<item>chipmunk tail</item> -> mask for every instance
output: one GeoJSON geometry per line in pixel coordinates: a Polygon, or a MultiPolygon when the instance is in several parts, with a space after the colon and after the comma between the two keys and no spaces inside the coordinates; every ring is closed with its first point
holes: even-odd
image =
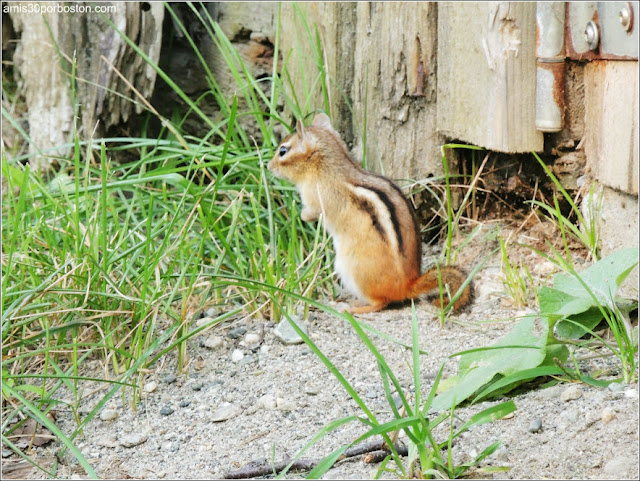
{"type": "MultiPolygon", "coordinates": [[[[446,306],[449,302],[449,297],[447,292],[454,296],[465,282],[467,278],[467,274],[459,268],[454,266],[445,266],[438,268],[433,267],[416,280],[410,290],[409,298],[415,298],[427,293],[432,303],[438,307],[442,307],[442,303],[446,306]],[[446,291],[441,299],[438,289],[441,284],[446,291]]],[[[472,283],[468,283],[459,297],[455,302],[453,307],[454,311],[459,311],[471,304],[473,300],[474,294],[472,283]]]]}

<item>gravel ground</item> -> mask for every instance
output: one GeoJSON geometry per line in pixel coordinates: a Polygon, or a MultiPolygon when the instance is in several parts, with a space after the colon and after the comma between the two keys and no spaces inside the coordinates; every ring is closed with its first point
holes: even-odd
{"type": "MultiPolygon", "coordinates": [[[[214,328],[190,342],[188,351],[190,363],[186,374],[176,374],[173,354],[158,362],[144,379],[143,404],[132,410],[130,399],[114,398],[102,409],[100,416],[88,425],[78,445],[99,475],[105,478],[176,479],[202,479],[221,478],[251,461],[293,456],[328,422],[345,416],[362,414],[335,378],[305,344],[285,345],[275,336],[273,323],[252,320],[214,328]]],[[[517,410],[513,416],[474,428],[461,436],[452,451],[455,463],[465,463],[497,439],[503,443],[494,454],[482,462],[481,467],[507,467],[505,472],[472,471],[470,476],[488,479],[638,479],[638,384],[598,388],[578,383],[561,383],[545,389],[538,386],[513,397],[517,410]]],[[[511,329],[514,318],[527,312],[510,307],[498,278],[499,265],[485,267],[477,279],[477,301],[470,310],[440,328],[434,309],[424,302],[417,306],[421,345],[430,354],[421,358],[421,377],[426,394],[443,359],[457,351],[490,345],[511,329]]],[[[320,312],[313,312],[308,323],[308,334],[364,399],[381,421],[391,419],[376,363],[348,323],[320,312]]],[[[363,321],[403,343],[411,343],[411,308],[407,306],[358,317],[363,321]]],[[[388,340],[373,338],[403,386],[411,393],[411,352],[388,340]]],[[[352,423],[344,426],[322,439],[304,457],[320,458],[365,432],[364,425],[352,423]]],[[[367,479],[374,475],[378,465],[366,464],[358,457],[340,462],[324,476],[328,479],[367,479]]],[[[577,352],[581,368],[616,376],[618,368],[615,358],[589,358],[592,352],[577,352]]],[[[12,467],[16,455],[3,460],[5,477],[41,478],[40,472],[12,467]]],[[[52,464],[58,446],[54,443],[38,448],[34,456],[45,465],[52,464]]],[[[456,410],[462,420],[499,401],[493,401],[456,410]]],[[[82,469],[72,462],[60,469],[61,477],[84,478],[82,469]]],[[[70,432],[74,422],[70,412],[60,411],[56,420],[62,428],[70,432]]],[[[87,396],[81,409],[86,412],[101,398],[102,391],[87,396]]],[[[456,374],[456,362],[448,361],[444,374],[456,374]]],[[[397,479],[395,473],[384,473],[382,478],[397,479]]],[[[101,385],[86,385],[86,393],[101,385]]],[[[549,268],[538,262],[539,271],[549,268]]]]}

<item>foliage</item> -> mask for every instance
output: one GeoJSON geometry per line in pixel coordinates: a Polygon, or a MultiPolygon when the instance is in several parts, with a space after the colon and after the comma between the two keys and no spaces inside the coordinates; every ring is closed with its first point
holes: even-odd
{"type": "Polygon", "coordinates": [[[566,236],[569,233],[580,241],[588,250],[591,257],[596,261],[600,258],[599,249],[599,240],[597,226],[597,209],[592,207],[596,200],[593,188],[590,190],[589,197],[590,205],[588,218],[584,217],[574,201],[564,188],[548,166],[544,163],[538,155],[534,152],[534,156],[554,185],[571,208],[571,212],[569,216],[564,216],[561,211],[557,196],[554,192],[553,200],[554,202],[553,207],[537,200],[531,200],[532,205],[536,205],[546,212],[548,216],[558,227],[561,233],[564,243],[566,252],[569,252],[566,236]],[[574,214],[578,222],[577,225],[568,218],[574,214]]]}
{"type": "Polygon", "coordinates": [[[499,241],[502,265],[502,282],[511,298],[513,299],[515,306],[522,307],[528,305],[530,297],[537,299],[537,291],[531,274],[526,264],[514,265],[509,258],[507,251],[509,240],[505,241],[501,235],[498,236],[499,241]]]}
{"type": "MultiPolygon", "coordinates": [[[[593,334],[592,329],[605,318],[616,339],[617,346],[606,345],[620,360],[623,367],[623,379],[628,383],[636,374],[635,357],[638,349],[637,328],[632,329],[625,317],[631,309],[637,309],[637,304],[622,300],[616,296],[617,289],[638,262],[638,248],[632,248],[617,252],[591,266],[579,274],[573,271],[571,276],[561,274],[555,275],[553,288],[543,287],[540,291],[540,314],[538,323],[536,316],[530,315],[520,320],[508,334],[491,347],[475,349],[456,354],[460,356],[458,376],[446,380],[448,389],[434,399],[433,408],[437,410],[461,403],[475,394],[474,402],[493,394],[506,392],[525,382],[541,376],[567,374],[560,364],[567,359],[569,351],[562,341],[554,338],[554,327],[561,337],[579,337],[587,333],[593,334]]],[[[591,383],[590,377],[577,374],[578,378],[591,383]]]]}
{"type": "MultiPolygon", "coordinates": [[[[185,366],[187,340],[233,317],[253,315],[278,318],[282,309],[292,312],[301,301],[278,291],[278,295],[231,284],[225,276],[243,276],[270,286],[296,290],[309,297],[330,294],[333,288],[332,257],[323,228],[301,222],[295,189],[267,176],[265,165],[277,143],[274,131],[282,102],[297,105],[286,93],[276,63],[269,93],[262,91],[261,82],[251,76],[219,26],[201,10],[192,5],[233,72],[237,94],[224,95],[209,71],[210,92],[221,112],[217,120],[208,117],[185,93],[125,35],[112,26],[190,109],[184,116],[168,120],[148,105],[140,138],[81,139],[76,131],[72,143],[58,147],[72,150],[69,158],[55,156],[59,169],[50,181],[28,167],[33,154],[2,151],[3,192],[2,207],[2,348],[3,419],[31,418],[51,428],[47,415],[63,400],[77,422],[76,430],[58,437],[91,475],[95,475],[73,443],[84,427],[115,394],[130,386],[134,406],[146,369],[167,352],[176,351],[178,371],[185,366]],[[86,381],[95,380],[108,384],[102,398],[88,414],[80,411],[86,381]],[[180,126],[192,115],[211,127],[207,135],[200,139],[184,133],[180,126]],[[86,361],[99,360],[106,374],[103,380],[87,376],[86,361]],[[212,307],[218,308],[207,325],[192,326],[196,313],[212,307]],[[260,146],[245,131],[249,117],[260,127],[260,146]],[[148,135],[145,127],[155,115],[164,127],[158,136],[148,135]]],[[[10,435],[23,424],[3,425],[2,440],[10,447],[10,435]]],[[[20,128],[20,121],[3,107],[2,119],[20,128]]],[[[75,100],[75,64],[68,79],[75,100]]],[[[174,23],[191,40],[177,16],[174,23]]],[[[31,138],[19,128],[27,145],[31,138]]]]}
{"type": "MultiPolygon", "coordinates": [[[[496,442],[484,449],[473,461],[459,465],[454,464],[451,455],[452,441],[472,427],[502,418],[516,409],[512,401],[504,402],[481,411],[463,424],[459,429],[453,430],[453,424],[455,403],[443,408],[443,412],[431,418],[429,414],[442,373],[443,364],[426,399],[421,398],[420,355],[419,340],[415,307],[412,308],[412,360],[413,384],[410,388],[415,394],[413,403],[382,355],[365,331],[372,329],[347,314],[342,314],[326,306],[311,301],[309,302],[337,317],[348,321],[377,362],[389,408],[393,415],[393,420],[382,423],[337,368],[320,350],[306,334],[290,319],[291,324],[316,356],[321,360],[362,410],[364,417],[351,416],[333,421],[316,434],[311,440],[291,461],[290,466],[323,437],[343,425],[354,422],[359,422],[370,428],[366,433],[334,451],[309,473],[308,478],[321,478],[348,448],[373,436],[381,435],[392,452],[381,464],[376,478],[384,471],[394,472],[398,477],[441,478],[459,478],[496,450],[501,443],[496,442]],[[409,442],[408,458],[404,463],[393,447],[399,430],[406,434],[409,442]],[[447,437],[440,442],[435,439],[433,430],[445,421],[450,425],[447,437]],[[393,389],[401,400],[401,409],[397,406],[392,394],[393,389]],[[391,468],[386,467],[392,460],[395,466],[391,468]],[[441,453],[446,447],[446,457],[441,453]]],[[[280,477],[286,475],[288,467],[280,473],[280,477]]]]}
{"type": "Polygon", "coordinates": [[[482,268],[491,255],[487,256],[482,262],[477,263],[472,271],[468,275],[466,280],[456,293],[448,293],[441,280],[439,268],[440,264],[448,265],[455,264],[456,255],[463,248],[481,231],[480,224],[470,233],[466,237],[455,250],[453,246],[453,240],[454,232],[458,229],[462,214],[470,200],[475,197],[475,186],[482,172],[488,158],[487,156],[473,177],[462,201],[454,213],[452,194],[450,181],[453,177],[449,171],[449,162],[447,158],[447,151],[454,149],[464,149],[474,151],[483,150],[478,146],[460,144],[446,144],[441,147],[445,187],[445,202],[443,208],[447,223],[446,236],[441,258],[436,264],[438,272],[440,303],[441,307],[439,314],[440,325],[444,325],[447,315],[451,313],[455,302],[474,277],[482,268]],[[450,299],[448,304],[443,303],[445,295],[450,299]]]}

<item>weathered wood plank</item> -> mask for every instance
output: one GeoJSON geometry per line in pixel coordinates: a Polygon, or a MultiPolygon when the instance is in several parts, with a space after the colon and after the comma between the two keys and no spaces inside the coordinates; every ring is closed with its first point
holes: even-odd
{"type": "MultiPolygon", "coordinates": [[[[394,178],[422,178],[442,174],[440,147],[445,141],[436,131],[436,53],[437,5],[430,2],[404,3],[383,2],[358,3],[355,44],[356,48],[353,85],[354,119],[354,131],[363,132],[365,108],[367,114],[366,157],[371,168],[394,178]]],[[[364,140],[361,134],[355,137],[354,150],[361,156],[364,150],[364,140]]]]}
{"type": "Polygon", "coordinates": [[[543,150],[543,134],[535,129],[535,2],[444,2],[438,4],[438,91],[437,122],[438,130],[448,136],[501,152],[518,152],[539,151],[543,150]]]}
{"type": "MultiPolygon", "coordinates": [[[[81,123],[78,127],[85,138],[102,136],[110,126],[127,121],[133,113],[140,113],[143,109],[131,85],[145,98],[150,98],[155,85],[156,73],[97,12],[70,14],[51,9],[41,15],[18,8],[9,12],[16,32],[22,34],[14,57],[17,69],[24,82],[31,142],[29,149],[32,154],[47,153],[34,156],[33,167],[48,169],[52,156],[68,154],[69,149],[60,149],[61,144],[69,144],[74,124],[73,101],[80,103],[81,123]],[[70,93],[70,71],[74,57],[76,61],[76,98],[72,99],[70,93]],[[114,70],[118,70],[127,81],[123,81],[114,70]]],[[[157,3],[143,4],[139,2],[115,2],[106,14],[117,28],[134,41],[155,62],[159,60],[164,12],[164,5],[157,3]]]]}
{"type": "MultiPolygon", "coordinates": [[[[362,2],[354,3],[310,2],[297,4],[311,29],[317,23],[327,69],[327,80],[330,86],[330,114],[334,124],[353,151],[356,158],[361,160],[366,151],[368,168],[396,178],[422,178],[442,173],[440,147],[444,140],[435,130],[437,5],[430,2],[399,3],[387,2],[362,2]]],[[[284,57],[292,47],[302,47],[299,56],[292,55],[288,61],[288,68],[299,96],[308,94],[316,72],[313,55],[303,31],[301,19],[292,5],[282,4],[282,41],[284,57]]],[[[322,99],[316,91],[307,106],[309,110],[322,107],[322,99]]]]}
{"type": "Polygon", "coordinates": [[[585,150],[588,166],[596,179],[608,186],[638,196],[639,161],[638,154],[638,61],[591,61],[585,68],[585,117],[586,121],[585,150]]]}

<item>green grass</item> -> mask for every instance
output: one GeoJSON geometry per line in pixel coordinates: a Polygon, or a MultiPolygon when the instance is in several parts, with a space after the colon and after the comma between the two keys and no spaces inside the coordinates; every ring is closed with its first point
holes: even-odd
{"type": "Polygon", "coordinates": [[[600,256],[599,250],[598,219],[602,199],[597,198],[593,185],[590,190],[588,199],[589,203],[588,213],[586,219],[576,204],[574,200],[564,188],[548,166],[542,160],[537,153],[533,152],[534,156],[564,200],[570,207],[570,213],[566,216],[562,214],[559,203],[557,193],[553,194],[553,206],[536,200],[531,201],[532,205],[539,207],[558,228],[562,237],[568,262],[571,263],[571,258],[567,238],[570,235],[580,241],[587,250],[594,262],[599,260],[600,256]],[[577,224],[571,218],[577,219],[577,224]]]}
{"type": "MultiPolygon", "coordinates": [[[[109,24],[156,72],[159,80],[183,100],[189,111],[167,120],[142,98],[130,98],[146,109],[145,126],[155,116],[164,127],[159,136],[151,137],[144,129],[138,138],[85,139],[75,133],[70,144],[55,148],[72,152],[67,158],[45,151],[37,154],[54,158],[60,167],[51,180],[28,168],[33,156],[17,148],[2,152],[2,169],[5,185],[2,200],[2,349],[3,443],[33,463],[10,439],[30,417],[51,430],[69,454],[77,459],[91,478],[97,475],[75,445],[78,436],[113,396],[120,394],[135,407],[146,370],[167,353],[175,352],[177,371],[185,370],[188,340],[237,316],[279,319],[311,306],[348,322],[376,360],[389,405],[387,418],[371,409],[333,364],[302,331],[298,332],[359,407],[363,416],[333,421],[310,440],[305,450],[336,428],[350,422],[366,424],[370,430],[350,445],[377,434],[389,441],[402,429],[411,442],[407,460],[394,453],[379,467],[402,477],[460,477],[498,447],[492,444],[469,464],[456,465],[451,457],[451,442],[469,427],[501,417],[516,407],[507,402],[478,414],[457,431],[452,429],[455,413],[449,404],[436,416],[430,411],[440,377],[423,398],[419,373],[421,350],[413,311],[411,346],[412,360],[413,386],[402,387],[371,337],[400,344],[373,328],[326,306],[317,299],[332,297],[335,282],[330,241],[321,225],[301,222],[299,199],[293,186],[273,178],[265,169],[276,145],[274,126],[287,123],[280,105],[297,118],[304,118],[317,109],[312,99],[321,97],[324,110],[329,111],[332,90],[343,94],[325,67],[322,40],[316,27],[309,25],[299,7],[295,6],[297,44],[309,44],[316,68],[308,71],[298,55],[305,89],[295,91],[287,67],[297,57],[291,52],[279,52],[280,28],[276,33],[272,78],[256,80],[207,10],[189,5],[226,62],[234,82],[233,94],[224,94],[181,20],[168,4],[167,13],[203,63],[210,89],[206,95],[214,99],[220,112],[211,118],[202,111],[202,96],[194,100],[113,25],[109,24]],[[62,432],[46,415],[59,407],[71,411],[77,426],[70,432],[62,432]],[[102,397],[88,413],[82,409],[86,381],[103,382],[102,397]],[[210,129],[201,139],[190,135],[180,128],[187,119],[196,119],[210,129]],[[192,325],[197,312],[216,306],[218,314],[205,326],[192,325]],[[434,439],[433,429],[447,422],[452,427],[443,439],[434,439]],[[87,368],[88,360],[98,360],[106,375],[98,380],[94,369],[87,368]],[[260,133],[254,140],[243,127],[249,118],[260,133]],[[391,395],[393,389],[402,398],[402,409],[397,408],[391,395]]],[[[476,229],[455,249],[452,238],[466,205],[475,197],[475,185],[485,163],[477,170],[457,212],[453,211],[447,148],[477,149],[454,144],[442,147],[446,199],[440,204],[448,222],[442,263],[455,263],[456,253],[480,231],[476,229]]],[[[2,107],[2,118],[29,144],[31,140],[11,111],[2,107]]],[[[341,446],[310,474],[320,477],[348,446],[341,446]]],[[[74,60],[68,67],[70,96],[75,99],[77,81],[74,60]]],[[[574,235],[582,234],[549,209],[548,213],[574,235]]],[[[623,324],[619,326],[621,342],[630,342],[623,324]]],[[[53,478],[58,474],[55,467],[41,470],[53,478]]],[[[583,239],[592,244],[596,238],[588,231],[583,239]]],[[[451,308],[440,311],[441,324],[451,308]]],[[[625,353],[623,361],[635,368],[625,353]]],[[[479,262],[469,279],[483,266],[479,262]]]]}
{"type": "MultiPolygon", "coordinates": [[[[316,68],[306,72],[298,55],[306,88],[296,92],[286,67],[292,52],[283,52],[283,64],[279,65],[279,36],[276,32],[273,73],[270,79],[255,80],[217,23],[210,18],[206,9],[189,6],[223,57],[235,84],[230,96],[220,87],[179,16],[166,4],[168,14],[201,61],[219,114],[211,118],[202,111],[202,97],[193,100],[108,19],[107,23],[156,72],[158,80],[184,101],[188,113],[165,118],[145,100],[132,94],[131,100],[146,109],[143,127],[155,116],[164,128],[155,139],[143,129],[140,137],[85,139],[74,133],[71,143],[37,154],[55,159],[59,167],[52,180],[28,168],[33,154],[2,151],[2,169],[6,187],[2,205],[3,275],[2,291],[3,387],[3,443],[28,459],[9,439],[31,417],[51,430],[69,454],[76,458],[91,478],[97,475],[75,445],[77,437],[113,396],[120,394],[135,408],[145,371],[168,352],[175,352],[178,372],[186,368],[187,342],[204,331],[240,315],[276,319],[293,314],[300,305],[328,309],[313,299],[331,296],[335,282],[328,236],[320,225],[301,222],[299,201],[294,187],[270,177],[265,167],[277,143],[274,126],[286,123],[278,106],[283,104],[296,118],[304,118],[317,108],[312,99],[320,97],[325,111],[330,111],[332,79],[324,66],[323,43],[316,27],[310,25],[296,5],[296,42],[309,44],[316,68]],[[87,413],[82,410],[85,382],[93,380],[105,383],[99,402],[87,413]],[[46,415],[61,407],[73,414],[77,427],[63,434],[46,415]],[[190,135],[180,128],[189,117],[206,124],[210,132],[200,139],[190,135]],[[197,328],[192,324],[197,312],[216,306],[219,314],[206,325],[197,328]],[[254,140],[242,127],[248,118],[258,127],[259,137],[254,140]],[[99,360],[105,376],[96,380],[95,370],[85,367],[89,360],[99,360]],[[56,153],[66,149],[72,153],[66,159],[56,153]]],[[[307,336],[305,340],[356,401],[373,429],[368,435],[380,434],[389,441],[392,432],[403,428],[413,440],[411,457],[407,465],[396,453],[393,458],[398,476],[422,470],[424,475],[460,476],[465,470],[442,458],[440,451],[456,434],[436,443],[430,436],[431,430],[454,414],[440,415],[436,421],[426,419],[430,402],[416,398],[413,405],[364,330],[386,339],[387,335],[362,326],[348,315],[347,319],[378,360],[388,399],[391,384],[402,397],[406,419],[395,408],[392,422],[381,421],[307,336]]],[[[74,106],[78,84],[74,59],[64,65],[74,106]]],[[[3,120],[15,128],[26,146],[32,141],[11,112],[3,108],[3,120]]],[[[414,314],[414,378],[419,391],[419,353],[414,314]]],[[[56,467],[40,470],[56,477],[56,467]]],[[[330,458],[319,470],[330,467],[330,458]]]]}
{"type": "Polygon", "coordinates": [[[507,292],[513,301],[515,307],[521,307],[529,306],[531,304],[537,305],[537,287],[527,265],[521,262],[516,265],[508,256],[509,237],[505,240],[500,232],[498,238],[500,246],[502,282],[507,292]]]}
{"type": "MultiPolygon", "coordinates": [[[[125,36],[125,40],[154,68],[161,79],[187,103],[188,113],[172,122],[147,105],[147,117],[157,116],[165,127],[158,138],[110,138],[90,140],[74,135],[68,158],[54,157],[60,167],[51,181],[29,168],[30,154],[2,151],[2,171],[6,185],[2,199],[3,281],[2,286],[3,392],[3,419],[33,418],[49,427],[92,478],[96,475],[73,444],[82,429],[117,392],[131,393],[134,406],[143,377],[142,370],[173,349],[177,354],[177,370],[185,368],[186,342],[204,330],[239,315],[278,319],[284,311],[293,312],[302,301],[283,294],[288,289],[312,298],[333,294],[332,257],[325,232],[320,225],[302,223],[295,189],[269,176],[265,168],[277,142],[272,128],[282,121],[276,108],[281,98],[291,103],[280,77],[275,78],[266,94],[245,67],[219,26],[202,9],[194,9],[224,57],[236,83],[235,95],[225,96],[210,71],[211,94],[221,110],[218,120],[211,120],[172,80],[125,36]],[[84,364],[91,359],[100,360],[106,373],[103,398],[89,414],[80,414],[84,383],[90,374],[84,364]],[[73,412],[78,426],[72,433],[60,433],[45,416],[58,406],[63,393],[71,393],[72,402],[64,408],[73,412]],[[211,127],[205,138],[194,138],[180,130],[186,116],[195,116],[211,127]],[[206,326],[191,326],[197,312],[216,305],[221,313],[206,326]],[[252,140],[238,120],[249,117],[258,125],[261,137],[252,140]],[[267,289],[257,290],[228,282],[228,276],[264,283],[267,289]],[[283,289],[271,296],[268,287],[283,289]]],[[[31,141],[12,114],[3,108],[3,120],[16,128],[27,144],[31,141]]],[[[15,425],[3,424],[2,440],[11,447],[10,435],[24,424],[24,419],[15,425]]],[[[73,64],[68,85],[73,98],[77,81],[73,64]]],[[[189,38],[178,17],[174,21],[189,38]]]]}
{"type": "Polygon", "coordinates": [[[452,445],[455,439],[470,428],[502,418],[516,409],[514,401],[506,401],[483,410],[464,422],[460,428],[454,430],[455,405],[436,414],[431,409],[443,370],[443,363],[426,397],[421,397],[420,356],[426,354],[420,347],[416,312],[413,304],[411,317],[412,333],[412,344],[404,347],[411,349],[413,381],[409,389],[404,389],[367,332],[378,334],[376,330],[364,323],[358,321],[349,314],[340,313],[324,305],[309,301],[314,306],[350,323],[366,348],[376,360],[388,405],[388,412],[392,414],[392,419],[382,423],[375,411],[367,406],[366,402],[340,372],[338,368],[290,318],[291,324],[312,351],[324,364],[362,411],[363,416],[350,416],[332,421],[319,431],[296,455],[282,472],[278,473],[280,478],[285,476],[291,465],[326,435],[346,424],[361,423],[370,428],[367,432],[335,450],[327,456],[309,473],[308,478],[314,479],[322,477],[348,448],[375,436],[381,436],[390,448],[390,454],[379,466],[376,479],[386,470],[403,479],[416,477],[425,479],[440,478],[452,479],[461,477],[498,449],[500,442],[496,442],[488,446],[472,461],[458,465],[452,459],[452,445]],[[408,455],[405,460],[393,449],[399,431],[404,431],[408,439],[408,455]],[[450,427],[444,438],[437,440],[433,431],[443,423],[448,423],[450,427]],[[394,391],[402,402],[400,408],[392,396],[394,391]]]}

